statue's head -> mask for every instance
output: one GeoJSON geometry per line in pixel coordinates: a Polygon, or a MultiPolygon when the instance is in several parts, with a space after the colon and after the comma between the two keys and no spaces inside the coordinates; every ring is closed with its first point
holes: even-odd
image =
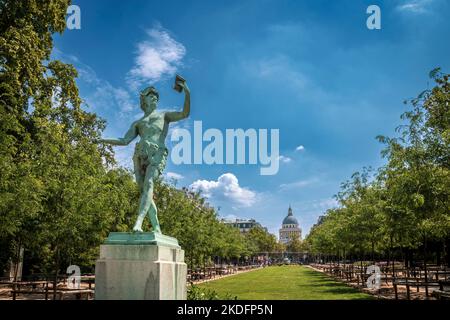
{"type": "Polygon", "coordinates": [[[145,112],[151,113],[155,110],[157,106],[157,102],[159,101],[159,94],[156,89],[152,86],[148,87],[141,91],[140,96],[140,105],[141,109],[145,112]]]}

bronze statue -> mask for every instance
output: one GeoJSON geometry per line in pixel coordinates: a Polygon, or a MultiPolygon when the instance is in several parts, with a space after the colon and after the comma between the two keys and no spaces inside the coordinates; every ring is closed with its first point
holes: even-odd
{"type": "Polygon", "coordinates": [[[141,108],[144,112],[144,116],[133,123],[128,131],[123,138],[113,139],[102,139],[101,141],[109,144],[123,146],[127,145],[139,135],[141,140],[136,144],[133,160],[135,177],[140,190],[140,201],[137,220],[133,228],[134,232],[142,232],[142,225],[146,214],[148,214],[153,228],[153,232],[161,234],[161,231],[157,215],[157,208],[153,200],[154,180],[161,174],[165,167],[168,154],[168,150],[165,145],[165,140],[167,135],[170,122],[175,122],[187,118],[190,113],[190,92],[185,80],[179,76],[177,76],[174,89],[181,92],[182,89],[185,93],[185,98],[183,112],[157,112],[156,110],[159,99],[159,94],[153,86],[144,89],[140,94],[140,104],[141,108]]]}

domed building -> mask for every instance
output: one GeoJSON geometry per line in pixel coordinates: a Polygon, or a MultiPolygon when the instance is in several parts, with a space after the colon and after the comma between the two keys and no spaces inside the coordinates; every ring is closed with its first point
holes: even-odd
{"type": "Polygon", "coordinates": [[[288,213],[288,214],[284,219],[282,223],[282,227],[279,231],[279,241],[284,244],[288,244],[289,243],[291,239],[296,238],[301,239],[301,230],[299,226],[298,220],[294,217],[291,206],[289,206],[288,213]]]}

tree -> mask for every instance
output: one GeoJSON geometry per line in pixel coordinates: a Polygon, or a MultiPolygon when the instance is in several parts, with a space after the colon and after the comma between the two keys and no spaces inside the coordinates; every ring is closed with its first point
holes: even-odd
{"type": "Polygon", "coordinates": [[[292,252],[301,252],[303,249],[303,245],[301,239],[297,236],[293,236],[290,240],[287,245],[287,251],[292,252]]]}
{"type": "MultiPolygon", "coordinates": [[[[421,242],[423,249],[423,255],[426,262],[427,258],[427,244],[430,240],[437,241],[444,241],[449,238],[450,232],[449,197],[450,176],[449,172],[450,164],[449,157],[450,153],[449,134],[450,123],[449,116],[449,106],[450,97],[448,75],[442,74],[438,68],[429,73],[436,85],[433,89],[424,91],[417,98],[410,100],[413,109],[403,114],[402,119],[406,120],[407,124],[399,127],[398,131],[402,134],[399,138],[378,137],[387,146],[383,154],[388,160],[388,164],[384,167],[385,182],[392,200],[395,204],[400,205],[400,212],[409,219],[408,247],[416,248],[421,242]]],[[[397,235],[403,238],[405,235],[397,235]]]]}
{"type": "Polygon", "coordinates": [[[123,192],[129,194],[130,184],[110,186],[108,182],[112,175],[107,173],[107,167],[113,164],[113,152],[97,143],[105,123],[95,115],[84,110],[75,81],[77,72],[73,66],[50,59],[53,32],[64,32],[66,9],[70,2],[66,0],[38,1],[2,1],[0,3],[0,173],[0,236],[5,250],[24,247],[40,255],[41,261],[47,260],[47,269],[58,272],[63,261],[83,260],[83,255],[102,241],[105,233],[111,226],[117,213],[112,210],[111,195],[123,192]],[[121,186],[127,189],[118,191],[121,186]]]}
{"type": "Polygon", "coordinates": [[[249,247],[252,248],[251,253],[255,255],[268,252],[272,252],[275,248],[277,242],[275,236],[269,233],[261,227],[258,226],[253,228],[246,234],[245,234],[247,242],[249,247]]]}

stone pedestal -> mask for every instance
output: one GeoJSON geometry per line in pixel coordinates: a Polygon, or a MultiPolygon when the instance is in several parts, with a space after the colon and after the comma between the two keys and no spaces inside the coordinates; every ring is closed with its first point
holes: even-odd
{"type": "Polygon", "coordinates": [[[187,267],[184,261],[184,251],[180,249],[176,239],[154,233],[111,233],[104,245],[100,246],[100,258],[96,261],[95,276],[95,300],[186,300],[186,283],[187,267]]]}

